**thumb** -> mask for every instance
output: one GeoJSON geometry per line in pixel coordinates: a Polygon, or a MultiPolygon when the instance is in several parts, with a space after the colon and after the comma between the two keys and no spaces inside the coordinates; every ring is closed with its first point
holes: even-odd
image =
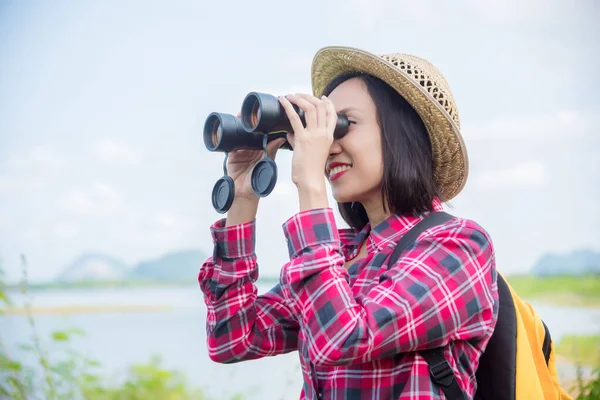
{"type": "Polygon", "coordinates": [[[284,138],[279,138],[268,143],[267,147],[267,151],[268,157],[274,160],[275,160],[276,154],[279,148],[285,143],[286,139],[284,138]]]}

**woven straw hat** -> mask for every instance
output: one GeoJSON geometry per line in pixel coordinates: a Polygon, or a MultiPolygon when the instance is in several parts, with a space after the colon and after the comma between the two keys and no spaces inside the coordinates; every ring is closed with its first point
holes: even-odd
{"type": "Polygon", "coordinates": [[[442,201],[447,201],[455,197],[465,185],[468,174],[468,155],[460,131],[460,124],[458,111],[448,84],[438,69],[426,60],[408,54],[396,54],[376,55],[362,50],[349,47],[325,47],[318,51],[314,58],[311,70],[313,94],[319,98],[326,87],[335,77],[348,72],[360,72],[372,75],[384,81],[401,94],[413,107],[421,117],[429,134],[432,146],[434,175],[442,201]]]}

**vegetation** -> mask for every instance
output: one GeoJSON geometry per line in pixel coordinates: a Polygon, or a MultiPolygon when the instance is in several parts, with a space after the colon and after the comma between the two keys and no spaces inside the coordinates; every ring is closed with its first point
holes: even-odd
{"type": "Polygon", "coordinates": [[[537,300],[560,305],[566,305],[592,307],[600,306],[600,275],[578,276],[571,276],[541,277],[530,275],[514,275],[505,277],[516,292],[523,298],[529,300],[537,300]]]}
{"type": "MultiPolygon", "coordinates": [[[[149,362],[132,365],[124,378],[118,382],[111,382],[99,372],[100,364],[73,349],[73,338],[86,334],[76,329],[56,331],[47,338],[40,338],[36,331],[36,324],[31,312],[29,304],[25,304],[24,311],[33,334],[21,347],[33,362],[28,364],[23,361],[24,357],[11,356],[0,335],[0,398],[9,398],[18,400],[37,399],[61,400],[65,399],[110,400],[124,399],[209,400],[202,391],[191,387],[184,376],[178,371],[165,368],[159,356],[150,357],[149,362]]],[[[571,389],[577,400],[600,399],[600,335],[579,337],[575,336],[566,337],[555,347],[558,355],[576,363],[578,367],[578,378],[571,389]],[[583,378],[582,367],[595,368],[590,378],[583,378]]],[[[593,298],[598,299],[598,279],[583,281],[579,279],[513,277],[509,282],[525,297],[536,297],[558,292],[567,285],[570,291],[575,290],[593,298]],[[533,288],[533,281],[538,285],[533,288]]],[[[3,271],[0,263],[0,315],[12,305],[3,276],[3,271]]],[[[23,281],[21,287],[23,296],[27,298],[27,278],[24,258],[23,281]]],[[[239,395],[233,399],[242,399],[239,395]]]]}
{"type": "MultiPolygon", "coordinates": [[[[191,388],[186,379],[180,372],[163,367],[161,357],[153,356],[145,363],[132,365],[124,379],[119,382],[110,382],[99,373],[99,363],[74,350],[72,343],[74,337],[84,335],[84,332],[74,329],[53,332],[49,338],[42,338],[37,334],[35,321],[31,313],[25,313],[33,334],[27,343],[21,344],[21,349],[26,354],[34,357],[15,357],[9,353],[4,342],[0,336],[0,398],[8,398],[17,400],[34,399],[63,400],[83,399],[92,400],[152,399],[179,400],[208,400],[201,390],[191,388]],[[27,364],[22,360],[26,358],[36,360],[31,364],[27,364]]],[[[3,280],[4,272],[0,264],[0,315],[12,304],[3,280]]],[[[23,295],[27,298],[27,275],[24,267],[23,284],[23,295]]],[[[241,396],[234,396],[239,400],[241,396]]]]}
{"type": "Polygon", "coordinates": [[[563,338],[556,347],[556,352],[557,354],[583,366],[593,367],[600,366],[600,335],[575,336],[571,335],[563,338]]]}

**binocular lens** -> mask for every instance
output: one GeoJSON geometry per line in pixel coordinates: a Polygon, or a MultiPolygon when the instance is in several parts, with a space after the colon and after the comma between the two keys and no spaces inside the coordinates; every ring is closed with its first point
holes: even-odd
{"type": "Polygon", "coordinates": [[[260,120],[261,116],[261,109],[259,104],[257,100],[253,106],[251,117],[252,126],[253,128],[257,126],[260,120]]]}
{"type": "Polygon", "coordinates": [[[206,148],[210,151],[215,151],[228,152],[235,149],[262,149],[262,144],[263,140],[262,136],[246,132],[240,119],[229,114],[215,113],[211,113],[207,118],[205,122],[203,135],[206,148]]]}
{"type": "Polygon", "coordinates": [[[223,134],[223,131],[222,126],[219,120],[220,119],[215,119],[215,121],[213,122],[211,135],[212,141],[213,146],[217,146],[220,142],[223,134]]]}
{"type": "Polygon", "coordinates": [[[241,115],[241,119],[243,124],[245,128],[248,132],[254,131],[258,125],[262,114],[260,102],[258,96],[248,95],[242,105],[241,115]]]}

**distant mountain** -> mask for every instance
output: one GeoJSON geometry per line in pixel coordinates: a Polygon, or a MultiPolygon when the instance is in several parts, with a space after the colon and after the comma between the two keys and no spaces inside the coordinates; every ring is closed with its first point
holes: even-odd
{"type": "Polygon", "coordinates": [[[196,250],[189,250],[169,253],[157,259],[140,263],[129,272],[128,278],[132,280],[149,280],[172,281],[192,281],[197,278],[200,268],[206,257],[202,251],[196,250]]]}
{"type": "Polygon", "coordinates": [[[62,283],[83,282],[150,281],[173,282],[192,281],[197,278],[200,268],[206,257],[202,251],[196,250],[182,250],[168,253],[156,259],[141,262],[132,267],[115,258],[105,254],[95,253],[84,254],[66,267],[55,280],[62,283]]]}
{"type": "Polygon", "coordinates": [[[123,262],[105,254],[95,253],[89,253],[83,255],[68,265],[58,277],[57,280],[61,282],[92,281],[118,281],[123,279],[129,272],[129,267],[123,262]]]}
{"type": "Polygon", "coordinates": [[[600,253],[589,250],[578,250],[564,255],[548,254],[543,256],[531,270],[532,274],[538,276],[576,275],[588,275],[595,274],[600,275],[600,253]]]}

